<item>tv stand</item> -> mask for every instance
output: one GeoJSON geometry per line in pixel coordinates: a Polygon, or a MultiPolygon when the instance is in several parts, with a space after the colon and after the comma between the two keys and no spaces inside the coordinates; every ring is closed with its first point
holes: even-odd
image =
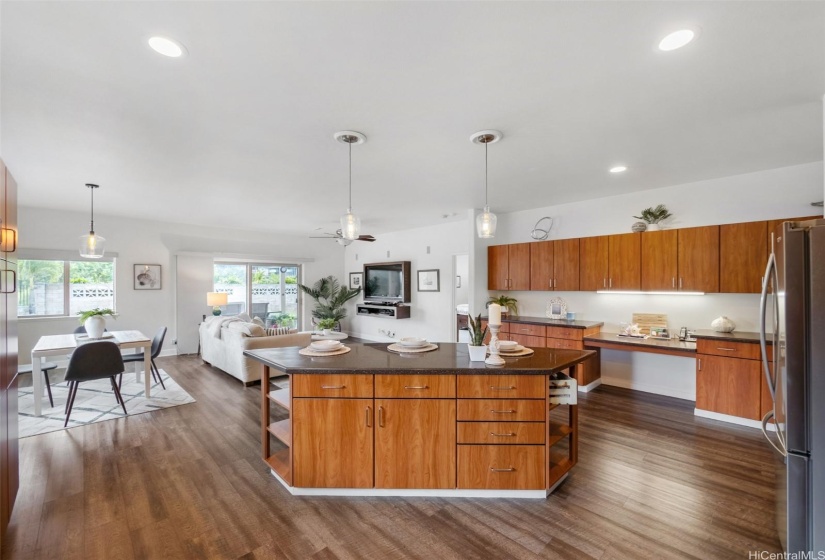
{"type": "Polygon", "coordinates": [[[410,307],[405,305],[398,305],[391,303],[366,303],[356,305],[357,313],[358,316],[367,316],[392,319],[403,319],[410,318],[410,307]]]}

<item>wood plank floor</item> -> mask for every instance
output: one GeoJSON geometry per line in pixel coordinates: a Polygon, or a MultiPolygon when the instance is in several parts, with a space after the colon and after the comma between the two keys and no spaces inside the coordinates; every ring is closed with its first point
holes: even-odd
{"type": "Polygon", "coordinates": [[[605,386],[580,397],[580,462],[566,482],[547,500],[388,498],[293,498],[276,482],[259,456],[259,387],[244,388],[238,381],[204,364],[196,357],[161,358],[158,363],[196,399],[197,403],[21,440],[21,489],[4,545],[3,559],[266,559],[273,558],[352,559],[655,558],[744,559],[751,550],[780,551],[773,520],[774,460],[759,431],[693,417],[690,402],[605,386]]]}

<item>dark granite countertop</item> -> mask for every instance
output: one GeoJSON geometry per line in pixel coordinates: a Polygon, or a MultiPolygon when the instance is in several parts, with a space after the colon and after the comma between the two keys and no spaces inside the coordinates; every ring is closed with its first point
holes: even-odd
{"type": "Polygon", "coordinates": [[[696,351],[696,343],[683,341],[676,339],[663,340],[650,338],[645,339],[629,337],[621,337],[616,333],[603,333],[587,336],[583,338],[585,346],[589,346],[591,342],[594,347],[600,343],[616,344],[628,346],[629,351],[632,347],[655,348],[676,353],[694,354],[696,351]]]}
{"type": "Polygon", "coordinates": [[[365,374],[386,373],[409,374],[530,374],[545,375],[561,372],[587,359],[594,351],[536,348],[532,356],[505,358],[505,366],[493,366],[480,362],[470,362],[466,343],[437,343],[440,349],[430,352],[399,355],[389,351],[386,343],[357,344],[343,342],[352,349],[349,353],[337,356],[319,357],[301,356],[297,347],[262,349],[244,351],[245,355],[287,374],[304,373],[326,374],[333,373],[360,373],[365,374]]]}
{"type": "MultiPolygon", "coordinates": [[[[604,322],[583,321],[579,320],[569,321],[562,319],[552,319],[544,317],[514,316],[502,316],[502,323],[518,323],[531,324],[569,328],[585,329],[603,326],[604,322]]],[[[487,316],[482,316],[482,320],[487,320],[487,316]]]]}
{"type": "MultiPolygon", "coordinates": [[[[745,332],[735,331],[727,333],[716,332],[711,330],[696,330],[693,336],[698,339],[707,339],[723,341],[750,343],[754,343],[758,344],[760,341],[760,337],[759,333],[751,332],[745,332]]],[[[768,344],[773,344],[769,337],[767,341],[768,344]]]]}

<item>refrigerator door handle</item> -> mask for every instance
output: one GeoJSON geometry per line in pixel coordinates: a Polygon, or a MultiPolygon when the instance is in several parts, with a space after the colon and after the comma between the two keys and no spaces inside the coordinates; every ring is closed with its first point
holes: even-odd
{"type": "MultiPolygon", "coordinates": [[[[763,371],[772,400],[775,400],[775,384],[771,377],[769,363],[767,354],[766,323],[768,288],[772,277],[772,273],[776,266],[775,256],[772,252],[768,261],[763,279],[762,288],[760,299],[760,318],[759,335],[761,355],[763,371]]],[[[773,352],[776,352],[776,347],[773,352]]]]}
{"type": "Polygon", "coordinates": [[[783,441],[778,430],[777,433],[779,444],[778,446],[769,436],[767,432],[767,423],[773,418],[775,413],[772,409],[762,418],[761,427],[762,432],[767,441],[774,449],[777,453],[783,457],[787,457],[787,452],[783,441]]]}

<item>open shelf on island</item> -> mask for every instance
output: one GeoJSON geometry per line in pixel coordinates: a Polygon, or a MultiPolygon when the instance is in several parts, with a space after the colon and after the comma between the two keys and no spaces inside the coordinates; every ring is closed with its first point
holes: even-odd
{"type": "Polygon", "coordinates": [[[290,388],[280,389],[269,391],[269,399],[280,406],[288,411],[290,410],[290,391],[290,388]]]}
{"type": "Polygon", "coordinates": [[[270,433],[287,446],[291,446],[292,433],[291,428],[291,419],[286,419],[271,423],[267,428],[270,433]]]}
{"type": "Polygon", "coordinates": [[[291,485],[292,483],[290,464],[290,448],[283,448],[267,458],[266,461],[272,470],[287,483],[291,485]]]}
{"type": "Polygon", "coordinates": [[[553,446],[572,433],[572,428],[568,425],[560,425],[550,421],[547,441],[547,445],[553,446]]]}

